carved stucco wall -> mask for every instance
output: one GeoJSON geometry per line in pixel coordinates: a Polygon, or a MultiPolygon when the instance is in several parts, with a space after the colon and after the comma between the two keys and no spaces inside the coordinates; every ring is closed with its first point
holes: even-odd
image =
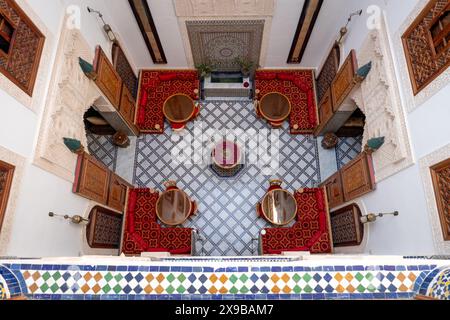
{"type": "Polygon", "coordinates": [[[61,36],[54,68],[41,124],[34,162],[39,167],[69,181],[73,181],[77,157],[66,148],[63,142],[64,137],[79,139],[86,148],[87,144],[86,134],[82,120],[85,112],[96,100],[103,98],[95,84],[86,77],[79,67],[78,58],[81,57],[87,61],[93,61],[94,53],[81,34],[79,30],[63,28],[61,36]]]}
{"type": "Polygon", "coordinates": [[[259,60],[259,64],[264,67],[266,58],[274,8],[274,0],[181,0],[173,0],[180,30],[184,45],[188,66],[194,68],[197,61],[194,61],[193,51],[198,49],[191,45],[188,29],[186,23],[192,21],[199,23],[205,23],[215,21],[230,21],[231,25],[239,25],[241,20],[244,25],[246,20],[259,20],[264,22],[264,26],[262,32],[262,39],[258,45],[260,46],[259,54],[259,59],[251,58],[255,60],[259,60]]]}
{"type": "Polygon", "coordinates": [[[0,234],[0,256],[6,255],[7,250],[10,240],[14,214],[17,204],[17,200],[19,196],[20,188],[21,183],[25,165],[25,158],[7,149],[0,146],[0,160],[15,166],[12,184],[10,191],[9,197],[3,223],[0,234]]]}
{"type": "Polygon", "coordinates": [[[439,214],[436,201],[435,193],[432,180],[430,168],[435,165],[450,158],[450,143],[444,147],[432,153],[421,159],[419,163],[421,176],[427,203],[427,207],[433,235],[434,246],[438,254],[450,254],[450,241],[445,241],[443,236],[439,214]]]}
{"type": "Polygon", "coordinates": [[[361,87],[353,97],[356,103],[366,115],[366,123],[363,141],[363,145],[371,138],[384,136],[386,140],[384,145],[373,155],[375,174],[378,182],[412,165],[414,162],[409,135],[399,89],[395,74],[394,63],[385,22],[383,18],[379,29],[371,30],[358,53],[358,62],[360,66],[372,61],[372,69],[365,81],[362,82],[361,87]]]}

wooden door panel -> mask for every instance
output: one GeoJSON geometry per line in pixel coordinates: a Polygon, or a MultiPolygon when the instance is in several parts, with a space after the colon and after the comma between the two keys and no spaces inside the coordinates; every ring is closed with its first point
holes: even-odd
{"type": "Polygon", "coordinates": [[[118,176],[112,173],[111,177],[109,189],[108,206],[118,211],[123,212],[124,210],[126,197],[127,187],[132,187],[127,182],[118,176]]]}
{"type": "Polygon", "coordinates": [[[331,90],[333,102],[334,111],[337,111],[341,105],[353,88],[355,84],[354,77],[357,71],[357,64],[356,51],[352,50],[340,69],[338,73],[334,79],[331,86],[331,90]]]}
{"type": "Polygon", "coordinates": [[[341,170],[342,182],[344,198],[345,201],[350,201],[359,197],[375,189],[375,183],[372,170],[371,169],[371,163],[368,161],[372,161],[370,156],[365,153],[363,153],[357,157],[343,168],[341,170]]]}
{"type": "Polygon", "coordinates": [[[328,89],[325,94],[320,104],[320,123],[327,123],[333,115],[333,109],[330,89],[328,89]]]}
{"type": "Polygon", "coordinates": [[[76,187],[76,192],[82,196],[105,205],[107,204],[109,185],[109,181],[110,171],[106,167],[91,156],[86,153],[82,155],[82,160],[79,174],[78,179],[78,183],[76,187]]]}
{"type": "Polygon", "coordinates": [[[107,57],[99,45],[96,51],[96,58],[94,63],[96,68],[97,77],[95,81],[97,85],[100,89],[110,101],[112,105],[118,109],[120,105],[122,85],[122,81],[120,77],[107,57]]]}
{"type": "Polygon", "coordinates": [[[336,172],[336,173],[324,182],[323,184],[326,188],[326,190],[330,208],[334,208],[344,203],[344,199],[343,194],[341,178],[340,172],[336,172]]]}
{"type": "Polygon", "coordinates": [[[128,89],[125,85],[123,85],[121,101],[120,106],[120,113],[124,118],[125,120],[131,124],[133,124],[134,123],[135,113],[136,102],[132,95],[128,89]]]}

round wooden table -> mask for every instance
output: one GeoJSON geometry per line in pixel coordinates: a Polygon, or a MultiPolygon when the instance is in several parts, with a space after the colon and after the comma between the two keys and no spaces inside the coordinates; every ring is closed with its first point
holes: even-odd
{"type": "Polygon", "coordinates": [[[163,223],[167,225],[174,226],[179,225],[183,223],[189,218],[192,208],[192,203],[190,199],[184,191],[177,189],[172,189],[166,191],[162,193],[157,202],[156,207],[156,212],[158,217],[163,223]]]}
{"type": "Polygon", "coordinates": [[[193,116],[195,112],[195,107],[194,102],[192,98],[184,94],[175,94],[168,98],[165,102],[163,108],[163,114],[170,122],[175,123],[184,123],[190,120],[193,116]]]}
{"type": "Polygon", "coordinates": [[[287,119],[291,112],[291,106],[290,102],[286,96],[280,93],[272,92],[274,93],[269,93],[263,96],[260,101],[259,106],[259,110],[263,118],[264,118],[268,121],[273,122],[281,122],[287,119]]]}
{"type": "Polygon", "coordinates": [[[269,192],[265,195],[261,203],[261,210],[264,216],[267,220],[275,225],[283,226],[288,224],[296,217],[297,211],[297,203],[293,195],[287,191],[282,189],[277,189],[269,192]]]}

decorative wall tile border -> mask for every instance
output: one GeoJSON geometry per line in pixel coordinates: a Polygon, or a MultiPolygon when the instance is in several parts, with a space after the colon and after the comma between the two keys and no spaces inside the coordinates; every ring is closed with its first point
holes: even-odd
{"type": "Polygon", "coordinates": [[[28,264],[4,264],[0,269],[0,274],[6,282],[5,288],[11,292],[10,297],[23,294],[32,299],[83,300],[105,299],[112,300],[169,299],[215,300],[238,299],[258,300],[299,299],[408,299],[434,279],[437,265],[433,264],[413,265],[361,265],[297,266],[293,265],[275,266],[226,266],[220,267],[206,266],[136,266],[94,265],[28,264]]]}

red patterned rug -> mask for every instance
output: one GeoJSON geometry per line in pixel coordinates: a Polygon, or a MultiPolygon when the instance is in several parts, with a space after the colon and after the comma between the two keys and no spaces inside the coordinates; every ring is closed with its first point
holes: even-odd
{"type": "Polygon", "coordinates": [[[318,124],[316,96],[314,90],[314,74],[312,70],[275,70],[263,71],[261,70],[256,72],[255,79],[255,89],[260,91],[258,97],[260,98],[266,94],[273,92],[278,92],[287,96],[291,103],[292,107],[290,118],[290,130],[292,134],[309,134],[313,133],[318,124]]]}
{"type": "Polygon", "coordinates": [[[188,228],[162,228],[157,222],[156,209],[156,205],[159,195],[157,192],[151,192],[150,189],[132,189],[129,193],[126,222],[122,246],[122,253],[129,255],[139,255],[143,252],[169,252],[172,254],[190,254],[191,250],[191,239],[192,229],[188,228]]]}
{"type": "Polygon", "coordinates": [[[262,236],[262,248],[264,254],[280,254],[284,251],[309,251],[312,253],[331,253],[332,249],[330,228],[328,211],[325,198],[325,194],[323,189],[305,189],[294,194],[298,205],[297,221],[292,228],[265,228],[266,234],[262,236]]]}
{"type": "Polygon", "coordinates": [[[164,124],[163,105],[167,98],[175,94],[186,94],[196,101],[198,98],[198,92],[200,85],[198,78],[198,72],[195,70],[143,70],[140,79],[140,89],[137,122],[138,126],[143,133],[164,133],[164,124]]]}

